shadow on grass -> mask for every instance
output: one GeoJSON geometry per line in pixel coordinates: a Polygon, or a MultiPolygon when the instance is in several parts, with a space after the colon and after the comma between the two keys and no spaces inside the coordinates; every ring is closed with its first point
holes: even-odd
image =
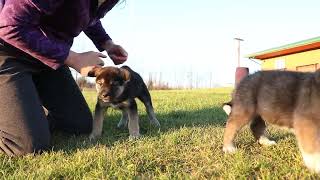
{"type": "MultiPolygon", "coordinates": [[[[164,133],[169,131],[173,131],[180,128],[185,127],[209,127],[207,126],[223,127],[225,123],[227,117],[223,111],[221,107],[213,107],[211,108],[206,108],[197,110],[189,111],[178,110],[167,113],[160,113],[156,114],[157,118],[161,124],[161,128],[156,128],[150,125],[148,118],[146,114],[139,114],[140,122],[140,133],[145,137],[154,137],[159,136],[164,133]]],[[[120,114],[116,114],[112,113],[114,115],[108,115],[104,122],[103,135],[98,141],[92,142],[88,141],[88,136],[68,136],[64,134],[58,133],[54,133],[53,139],[54,151],[63,151],[67,153],[72,153],[80,149],[84,149],[91,148],[97,145],[105,145],[109,147],[114,145],[115,143],[120,142],[127,141],[129,136],[128,130],[127,128],[119,129],[117,128],[117,124],[120,118],[120,114]]]]}

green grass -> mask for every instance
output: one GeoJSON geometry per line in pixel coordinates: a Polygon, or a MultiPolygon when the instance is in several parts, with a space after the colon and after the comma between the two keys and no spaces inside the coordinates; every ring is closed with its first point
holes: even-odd
{"type": "MultiPolygon", "coordinates": [[[[255,142],[247,127],[242,130],[236,139],[237,153],[225,155],[222,151],[222,140],[226,116],[220,107],[223,102],[229,100],[231,89],[214,89],[210,90],[183,90],[155,91],[151,92],[157,116],[161,124],[161,130],[149,126],[143,105],[139,102],[139,109],[141,120],[141,130],[143,137],[137,140],[128,140],[128,130],[119,130],[115,128],[121,113],[113,110],[108,112],[108,116],[105,120],[103,137],[96,142],[91,142],[84,136],[79,137],[57,134],[53,135],[53,150],[40,155],[10,158],[0,154],[0,177],[4,179],[133,179],[253,179],[316,179],[320,177],[306,170],[303,164],[294,135],[286,131],[269,128],[269,135],[279,143],[275,146],[269,147],[262,147],[255,142]]],[[[92,111],[95,104],[95,92],[88,91],[84,93],[92,111]]]]}

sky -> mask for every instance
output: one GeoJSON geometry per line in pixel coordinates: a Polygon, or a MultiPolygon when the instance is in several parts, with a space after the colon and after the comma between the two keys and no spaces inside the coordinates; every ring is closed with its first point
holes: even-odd
{"type": "MultiPolygon", "coordinates": [[[[126,2],[116,6],[101,20],[104,27],[115,43],[119,44],[127,50],[129,54],[128,62],[124,63],[140,74],[146,81],[151,77],[156,80],[167,83],[171,86],[180,87],[208,87],[229,85],[234,82],[234,75],[237,62],[237,48],[235,38],[245,39],[241,44],[241,66],[249,67],[251,73],[260,69],[260,65],[245,58],[244,55],[315,37],[320,36],[319,14],[320,1],[314,0],[198,0],[126,0],[126,2]]],[[[85,35],[81,34],[74,42],[72,49],[78,52],[97,50],[85,35]]],[[[106,65],[113,65],[110,59],[105,59],[106,65]]]]}

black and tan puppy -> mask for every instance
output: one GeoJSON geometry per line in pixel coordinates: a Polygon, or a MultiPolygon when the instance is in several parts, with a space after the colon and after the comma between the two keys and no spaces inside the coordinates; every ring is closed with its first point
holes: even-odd
{"type": "Polygon", "coordinates": [[[233,93],[232,101],[224,105],[223,109],[229,115],[224,135],[224,143],[223,150],[226,152],[234,152],[236,149],[233,143],[234,138],[238,131],[246,124],[251,123],[250,128],[255,138],[262,144],[271,145],[276,143],[270,140],[264,135],[266,127],[265,122],[276,125],[293,129],[297,139],[305,164],[310,169],[320,173],[320,71],[313,73],[290,72],[282,71],[265,71],[263,72],[258,72],[243,79],[233,93]]]}
{"type": "Polygon", "coordinates": [[[137,98],[142,101],[146,108],[147,113],[151,124],[157,126],[161,126],[157,119],[155,115],[150,95],[148,90],[140,75],[132,70],[128,66],[124,66],[120,68],[112,67],[96,68],[88,74],[90,77],[96,77],[96,87],[98,94],[97,103],[95,109],[94,119],[93,124],[93,129],[89,139],[94,139],[102,135],[102,131],[104,116],[104,112],[110,107],[122,110],[122,117],[120,121],[117,126],[120,127],[124,127],[128,126],[130,137],[135,138],[140,137],[139,128],[139,120],[135,98],[137,98]]]}

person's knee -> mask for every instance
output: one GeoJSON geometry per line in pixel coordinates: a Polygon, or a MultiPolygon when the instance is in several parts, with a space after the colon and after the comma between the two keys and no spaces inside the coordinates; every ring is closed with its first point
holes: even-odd
{"type": "Polygon", "coordinates": [[[50,136],[46,135],[39,137],[24,138],[10,139],[1,137],[0,140],[0,151],[10,156],[20,156],[30,154],[35,154],[40,153],[44,151],[46,151],[50,149],[50,136]]]}
{"type": "Polygon", "coordinates": [[[26,153],[40,153],[44,151],[46,151],[50,149],[50,135],[45,135],[41,137],[33,138],[33,139],[31,143],[30,145],[29,143],[27,150],[26,148],[26,153]]]}

